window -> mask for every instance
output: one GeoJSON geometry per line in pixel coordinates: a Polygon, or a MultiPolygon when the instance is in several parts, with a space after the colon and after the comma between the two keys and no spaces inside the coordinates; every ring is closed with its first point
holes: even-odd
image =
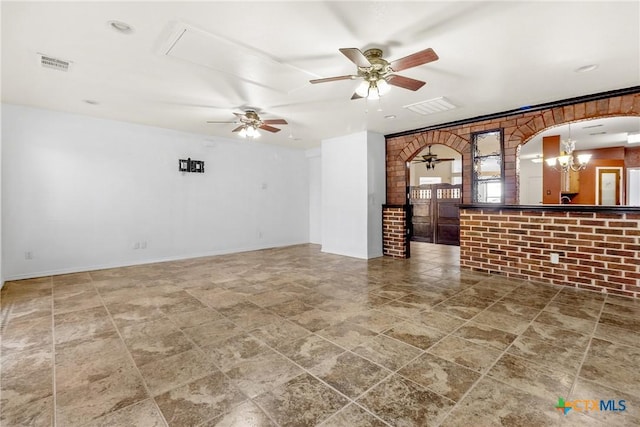
{"type": "Polygon", "coordinates": [[[472,150],[473,172],[472,178],[473,190],[473,202],[486,203],[503,203],[504,199],[503,188],[504,171],[502,130],[495,130],[472,134],[472,150]]]}

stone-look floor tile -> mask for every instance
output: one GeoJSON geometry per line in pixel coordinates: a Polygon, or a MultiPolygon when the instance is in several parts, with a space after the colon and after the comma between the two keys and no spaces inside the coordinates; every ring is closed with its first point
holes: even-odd
{"type": "Polygon", "coordinates": [[[3,357],[14,352],[19,352],[35,348],[51,346],[52,340],[52,321],[51,317],[41,317],[22,321],[10,322],[2,332],[2,339],[0,344],[3,357]]]}
{"type": "Polygon", "coordinates": [[[107,304],[107,307],[116,325],[120,329],[122,329],[132,325],[143,323],[155,320],[166,319],[167,317],[157,306],[148,306],[125,303],[116,303],[114,304],[107,304]]]}
{"type": "Polygon", "coordinates": [[[626,315],[622,315],[618,313],[607,312],[603,312],[599,319],[599,323],[605,325],[616,327],[633,331],[637,331],[640,330],[640,315],[635,317],[631,317],[626,315]]]}
{"type": "Polygon", "coordinates": [[[162,359],[158,360],[139,366],[139,370],[152,396],[156,396],[179,386],[203,377],[218,370],[212,361],[198,350],[194,349],[162,359]]]}
{"type": "Polygon", "coordinates": [[[183,291],[181,291],[170,297],[170,299],[167,303],[158,306],[162,312],[168,315],[182,313],[188,313],[204,309],[207,307],[197,299],[183,291]]]}
{"type": "MultiPolygon", "coordinates": [[[[102,296],[108,295],[109,293],[117,290],[128,289],[130,290],[142,287],[141,281],[132,278],[124,277],[114,277],[112,278],[100,278],[99,280],[95,280],[91,283],[98,291],[102,296]]],[[[94,272],[89,273],[94,277],[94,272]]]]}
{"type": "Polygon", "coordinates": [[[471,390],[444,421],[441,425],[446,427],[487,426],[521,427],[538,426],[549,426],[562,425],[564,415],[553,409],[554,401],[558,397],[548,397],[544,399],[517,389],[504,386],[500,383],[490,378],[485,377],[471,390]]]}
{"type": "Polygon", "coordinates": [[[270,306],[267,308],[274,313],[285,318],[295,316],[311,310],[315,307],[308,305],[301,301],[297,299],[293,299],[270,306]]]}
{"type": "Polygon", "coordinates": [[[524,336],[520,336],[514,341],[512,345],[507,351],[510,354],[526,359],[531,362],[538,364],[551,369],[561,370],[566,373],[574,374],[578,368],[585,350],[571,347],[558,347],[553,345],[548,342],[524,336]]]}
{"type": "Polygon", "coordinates": [[[83,272],[79,273],[75,273],[59,275],[52,276],[52,280],[54,288],[63,288],[66,286],[79,284],[92,282],[92,278],[90,272],[83,272]]]}
{"type": "Polygon", "coordinates": [[[192,327],[183,329],[183,332],[199,346],[203,347],[215,344],[228,338],[242,333],[242,329],[231,321],[224,319],[217,320],[192,327]]]}
{"type": "Polygon", "coordinates": [[[594,333],[594,337],[616,343],[623,344],[640,348],[640,331],[634,331],[603,324],[598,324],[594,333]]]}
{"type": "Polygon", "coordinates": [[[603,309],[603,313],[610,313],[615,314],[620,316],[624,316],[634,318],[638,318],[640,315],[640,303],[635,305],[622,305],[609,302],[605,302],[603,309]]]}
{"type": "Polygon", "coordinates": [[[186,426],[195,426],[221,415],[243,402],[245,398],[239,390],[220,372],[215,372],[210,375],[174,389],[156,397],[155,400],[169,426],[181,427],[186,426]]]}
{"type": "Polygon", "coordinates": [[[359,325],[374,332],[379,333],[390,328],[396,324],[403,322],[403,320],[397,317],[388,314],[378,310],[371,309],[356,314],[347,318],[348,322],[359,325]]]}
{"type": "Polygon", "coordinates": [[[583,319],[597,319],[600,313],[600,307],[594,307],[577,304],[572,304],[570,305],[558,302],[554,299],[545,307],[544,311],[583,319]]]}
{"type": "Polygon", "coordinates": [[[397,340],[383,335],[379,335],[365,341],[355,348],[352,351],[382,366],[394,371],[405,365],[420,354],[421,350],[397,340]]]}
{"type": "Polygon", "coordinates": [[[85,288],[83,284],[82,288],[72,292],[65,292],[61,295],[54,290],[54,302],[53,307],[56,314],[88,309],[94,307],[98,307],[103,305],[99,295],[93,286],[91,285],[85,288]]]}
{"type": "Polygon", "coordinates": [[[407,320],[409,320],[419,316],[420,312],[424,310],[427,307],[421,307],[398,300],[395,300],[376,308],[380,311],[392,316],[398,317],[407,320]]]}
{"type": "Polygon", "coordinates": [[[261,293],[250,296],[249,299],[252,303],[262,307],[269,307],[275,305],[280,304],[295,298],[294,296],[285,294],[276,289],[275,290],[271,289],[261,293]]]}
{"type": "Polygon", "coordinates": [[[46,296],[28,297],[14,297],[16,298],[2,296],[2,306],[0,307],[1,317],[7,319],[7,322],[31,320],[37,318],[51,316],[52,310],[52,300],[51,291],[46,291],[50,294],[46,296]]]}
{"type": "Polygon", "coordinates": [[[433,391],[454,401],[458,401],[476,381],[480,378],[480,374],[454,363],[428,353],[425,353],[397,372],[402,376],[415,382],[433,391]]]}
{"type": "Polygon", "coordinates": [[[343,314],[326,312],[318,309],[314,309],[292,317],[288,319],[312,332],[315,332],[324,329],[342,321],[346,316],[343,314]]]}
{"type": "Polygon", "coordinates": [[[396,426],[425,426],[438,425],[453,406],[453,402],[415,383],[395,374],[365,394],[357,402],[391,425],[396,426]]]}
{"type": "Polygon", "coordinates": [[[329,388],[313,377],[307,374],[302,374],[258,397],[256,401],[278,424],[284,427],[309,427],[317,425],[339,410],[347,404],[348,400],[329,388]]]}
{"type": "Polygon", "coordinates": [[[336,414],[320,425],[320,427],[343,427],[348,426],[371,427],[384,427],[388,425],[356,404],[351,404],[336,414]]]}
{"type": "Polygon", "coordinates": [[[547,311],[543,311],[534,319],[538,322],[544,323],[559,327],[564,329],[568,329],[579,333],[589,335],[593,333],[596,325],[596,318],[588,319],[570,316],[560,313],[547,311]]]}
{"type": "Polygon", "coordinates": [[[274,427],[276,426],[260,408],[250,401],[246,401],[225,414],[208,421],[201,425],[200,427],[274,427]]]}
{"type": "Polygon", "coordinates": [[[250,333],[271,347],[279,347],[287,343],[306,336],[310,334],[310,332],[296,324],[286,320],[281,320],[281,321],[273,323],[251,330],[250,333]]]}
{"type": "Polygon", "coordinates": [[[469,288],[462,291],[457,295],[462,296],[470,296],[474,298],[479,298],[494,301],[496,301],[510,291],[503,288],[496,287],[496,288],[477,286],[473,287],[469,288]]]}
{"type": "Polygon", "coordinates": [[[121,332],[126,345],[129,349],[134,360],[138,366],[189,350],[193,347],[181,331],[174,326],[169,320],[163,319],[137,324],[123,328],[121,332]]]}
{"type": "Polygon", "coordinates": [[[412,319],[412,323],[420,324],[439,330],[449,333],[453,331],[465,323],[465,320],[434,311],[423,311],[416,317],[412,319]]]}
{"type": "Polygon", "coordinates": [[[385,285],[375,291],[377,295],[393,300],[406,296],[412,292],[413,288],[404,286],[400,286],[391,284],[385,285]]]}
{"type": "Polygon", "coordinates": [[[277,347],[277,350],[298,364],[306,368],[310,368],[326,359],[342,353],[344,349],[316,335],[308,335],[308,336],[289,342],[277,347]]]}
{"type": "Polygon", "coordinates": [[[567,396],[575,376],[558,370],[546,368],[529,362],[525,359],[513,356],[509,354],[505,354],[492,368],[487,375],[497,380],[510,385],[517,389],[537,396],[545,400],[550,396],[567,396]]]}
{"type": "Polygon", "coordinates": [[[585,350],[589,342],[589,336],[555,326],[535,321],[534,321],[522,335],[528,337],[547,342],[550,344],[561,347],[571,347],[585,350]]]}
{"type": "Polygon", "coordinates": [[[463,338],[474,343],[492,347],[502,351],[506,349],[517,337],[517,335],[482,325],[473,323],[466,324],[454,332],[453,335],[463,338]]]}
{"type": "Polygon", "coordinates": [[[502,297],[501,301],[517,304],[529,306],[541,310],[551,301],[555,294],[546,293],[540,294],[533,293],[529,294],[530,290],[523,290],[519,288],[502,297]]]}
{"type": "Polygon", "coordinates": [[[232,380],[234,384],[248,396],[252,398],[261,394],[287,381],[303,372],[301,369],[285,358],[271,350],[262,352],[250,359],[240,361],[224,373],[232,380]]]}
{"type": "Polygon", "coordinates": [[[132,405],[108,414],[102,417],[93,420],[87,424],[84,424],[83,427],[111,427],[115,426],[122,427],[135,427],[139,426],[150,427],[165,427],[165,423],[163,418],[155,403],[150,398],[132,405]]]}
{"type": "Polygon", "coordinates": [[[214,310],[209,308],[203,308],[192,311],[166,314],[167,316],[179,329],[185,329],[197,326],[214,321],[220,320],[224,317],[214,310]]]}
{"type": "Polygon", "coordinates": [[[251,307],[245,307],[237,312],[227,314],[221,311],[222,314],[228,316],[228,319],[232,321],[239,326],[248,330],[273,323],[279,322],[283,318],[265,309],[257,306],[251,303],[251,307]]]}
{"type": "Polygon", "coordinates": [[[211,346],[204,347],[203,350],[207,355],[211,361],[223,371],[227,371],[236,365],[251,359],[259,354],[269,350],[265,344],[253,336],[247,333],[243,333],[236,336],[229,338],[211,346]]]}
{"type": "Polygon", "coordinates": [[[56,370],[56,387],[58,391],[65,390],[88,384],[94,381],[108,377],[113,374],[125,370],[130,370],[133,366],[129,358],[125,347],[119,337],[113,336],[102,337],[93,341],[86,341],[76,346],[65,346],[56,348],[55,366],[56,370]]]}
{"type": "Polygon", "coordinates": [[[44,399],[53,395],[53,386],[52,353],[50,349],[33,349],[11,354],[2,358],[2,363],[0,371],[0,410],[5,411],[11,411],[36,401],[44,399]]]}
{"type": "Polygon", "coordinates": [[[86,340],[92,340],[103,335],[109,335],[115,333],[115,329],[109,315],[103,306],[93,308],[54,315],[55,339],[55,345],[74,345],[86,340]]]}
{"type": "Polygon", "coordinates": [[[384,332],[384,335],[394,338],[418,348],[426,350],[446,335],[446,333],[427,327],[408,322],[404,322],[395,326],[389,330],[384,332]]]}
{"type": "Polygon", "coordinates": [[[609,426],[635,427],[640,425],[640,398],[637,396],[633,396],[623,391],[611,389],[595,382],[586,380],[582,378],[578,378],[575,386],[568,400],[589,399],[603,399],[608,400],[613,399],[616,403],[616,408],[621,409],[619,403],[620,399],[625,401],[625,410],[620,412],[601,411],[588,414],[599,421],[604,423],[609,426]]]}
{"type": "Polygon", "coordinates": [[[491,305],[494,301],[479,298],[467,295],[456,295],[433,307],[433,311],[444,313],[461,318],[466,320],[470,319],[491,305]]]}
{"type": "Polygon", "coordinates": [[[334,343],[346,349],[350,349],[358,345],[373,336],[377,335],[377,333],[358,325],[348,322],[343,322],[315,332],[317,334],[334,343]]]}
{"type": "Polygon", "coordinates": [[[501,351],[494,348],[482,345],[454,336],[448,336],[428,350],[428,352],[442,358],[466,367],[478,372],[484,372],[501,356],[501,351]]]}
{"type": "Polygon", "coordinates": [[[227,290],[220,290],[216,289],[210,292],[198,293],[192,290],[190,293],[191,294],[205,304],[214,309],[221,309],[233,306],[246,301],[244,296],[233,291],[227,290]]]}
{"type": "Polygon", "coordinates": [[[564,288],[553,298],[552,302],[557,303],[574,306],[595,308],[599,310],[603,306],[606,296],[600,293],[592,292],[586,292],[582,290],[571,288],[564,288]]]}
{"type": "Polygon", "coordinates": [[[58,425],[75,426],[83,424],[112,412],[148,398],[141,379],[133,367],[121,369],[109,376],[84,384],[57,392],[56,399],[56,417],[58,425]]]}
{"type": "Polygon", "coordinates": [[[371,387],[388,376],[391,372],[367,360],[352,353],[346,352],[338,356],[326,360],[312,368],[310,372],[350,398],[356,398],[371,387]]]}
{"type": "Polygon", "coordinates": [[[640,398],[640,372],[636,369],[628,369],[629,366],[637,366],[640,356],[640,348],[633,347],[612,343],[601,339],[593,338],[579,374],[579,376],[589,380],[595,381],[603,385],[626,392],[640,398]]]}
{"type": "Polygon", "coordinates": [[[430,290],[424,289],[423,290],[406,295],[396,300],[396,301],[412,305],[420,309],[420,310],[429,309],[435,305],[443,301],[449,297],[442,292],[438,292],[430,290]]]}
{"type": "Polygon", "coordinates": [[[9,427],[18,426],[41,427],[49,427],[54,425],[54,412],[53,397],[51,396],[45,398],[30,402],[22,406],[10,407],[1,406],[0,411],[0,425],[9,427]]]}
{"type": "Polygon", "coordinates": [[[640,307],[640,303],[637,299],[608,294],[606,298],[605,302],[609,304],[613,304],[621,306],[624,306],[637,309],[640,307]]]}

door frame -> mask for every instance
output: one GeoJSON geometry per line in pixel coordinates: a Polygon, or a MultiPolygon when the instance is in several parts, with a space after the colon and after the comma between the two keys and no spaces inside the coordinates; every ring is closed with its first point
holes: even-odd
{"type": "Polygon", "coordinates": [[[596,201],[596,205],[602,205],[601,201],[600,186],[601,177],[600,176],[603,171],[608,170],[614,170],[618,171],[618,175],[619,179],[617,184],[619,188],[618,193],[618,197],[619,205],[624,204],[623,184],[624,174],[624,168],[620,166],[610,166],[608,167],[604,166],[596,167],[596,177],[595,182],[596,186],[595,191],[596,201]]]}

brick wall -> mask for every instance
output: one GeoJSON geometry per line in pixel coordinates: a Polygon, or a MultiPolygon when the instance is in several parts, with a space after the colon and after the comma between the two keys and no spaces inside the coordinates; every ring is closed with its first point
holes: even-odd
{"type": "MultiPolygon", "coordinates": [[[[471,180],[472,172],[470,139],[472,133],[503,128],[504,138],[505,204],[517,204],[519,200],[518,188],[517,157],[520,146],[545,129],[567,123],[603,117],[626,116],[640,116],[640,93],[628,94],[552,108],[526,112],[426,131],[417,131],[411,134],[386,138],[386,179],[387,185],[386,202],[391,205],[401,205],[405,203],[405,193],[409,178],[408,163],[425,147],[432,144],[443,144],[462,154],[463,172],[463,188],[462,195],[463,203],[472,203],[472,185],[471,180]]],[[[383,236],[383,247],[388,244],[383,236]]],[[[635,162],[634,158],[630,158],[630,163],[635,162]]]]}
{"type": "Polygon", "coordinates": [[[467,208],[460,211],[460,265],[464,268],[538,282],[574,287],[627,296],[640,297],[640,213],[538,211],[467,208]],[[550,263],[551,253],[560,253],[559,264],[550,263]]]}
{"type": "Polygon", "coordinates": [[[383,208],[383,255],[398,258],[407,258],[406,247],[406,214],[403,206],[391,206],[385,205],[383,208]]]}
{"type": "Polygon", "coordinates": [[[471,203],[471,178],[470,139],[472,133],[496,129],[504,129],[505,195],[505,204],[518,204],[517,177],[517,155],[518,147],[545,129],[567,123],[603,117],[620,116],[640,116],[640,93],[634,93],[592,101],[582,102],[571,105],[528,112],[428,131],[417,131],[412,134],[386,138],[387,204],[405,204],[404,192],[408,183],[408,175],[406,162],[410,161],[425,147],[432,144],[443,144],[461,153],[463,158],[463,203],[471,203]]]}

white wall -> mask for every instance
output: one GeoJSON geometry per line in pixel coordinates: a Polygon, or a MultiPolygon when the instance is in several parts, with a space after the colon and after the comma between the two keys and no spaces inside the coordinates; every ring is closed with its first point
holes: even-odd
{"type": "Polygon", "coordinates": [[[542,179],[543,163],[535,163],[528,159],[520,159],[519,182],[519,203],[523,205],[537,205],[542,203],[543,193],[542,179]]]}
{"type": "Polygon", "coordinates": [[[4,105],[2,112],[2,137],[3,145],[2,190],[3,265],[5,278],[19,278],[163,260],[185,258],[309,242],[309,192],[308,169],[305,152],[245,140],[216,138],[139,125],[16,106],[4,105]],[[178,173],[178,158],[205,160],[205,174],[178,173]],[[133,249],[135,242],[147,242],[147,249],[133,249]],[[33,259],[25,260],[25,252],[31,252],[33,259]]]}
{"type": "Polygon", "coordinates": [[[366,132],[359,133],[322,141],[321,151],[322,207],[322,250],[326,252],[366,259],[382,255],[382,206],[385,202],[385,171],[384,136],[366,132]]]}
{"type": "Polygon", "coordinates": [[[310,243],[321,244],[322,240],[321,206],[321,150],[317,148],[306,150],[309,170],[309,239],[310,243]]]}
{"type": "Polygon", "coordinates": [[[367,135],[367,173],[368,187],[367,191],[368,217],[368,254],[367,258],[379,257],[383,255],[383,249],[382,232],[383,228],[382,221],[382,206],[386,201],[386,147],[384,135],[368,132],[367,135]]]}

